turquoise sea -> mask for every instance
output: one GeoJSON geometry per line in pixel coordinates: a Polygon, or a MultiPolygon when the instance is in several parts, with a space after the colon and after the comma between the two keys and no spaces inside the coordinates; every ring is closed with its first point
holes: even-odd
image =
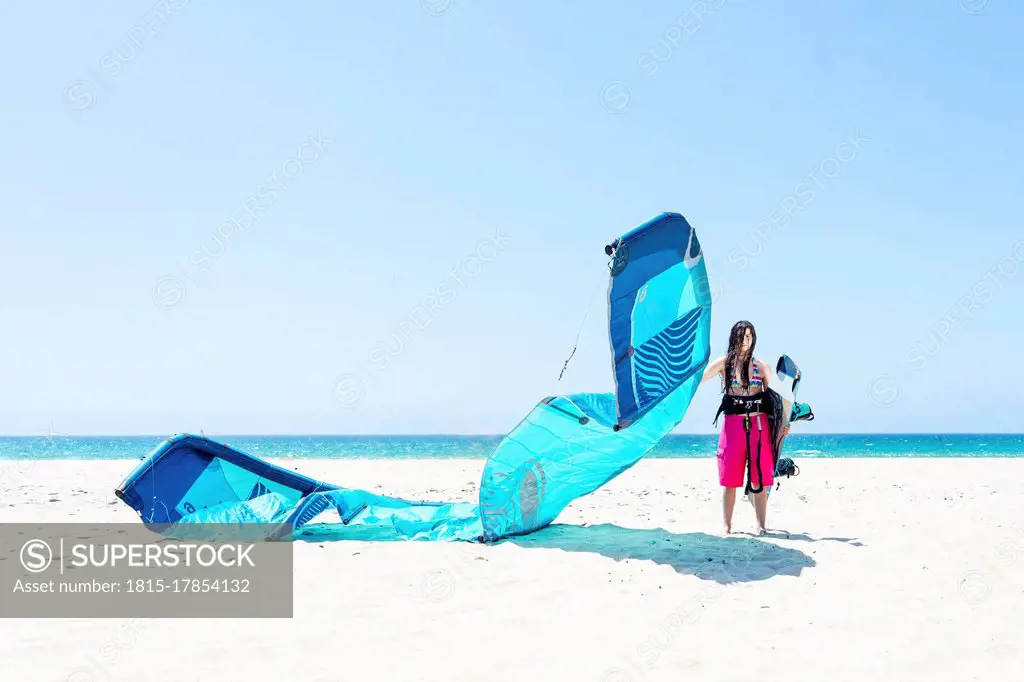
{"type": "MultiPolygon", "coordinates": [[[[393,436],[279,436],[225,435],[211,438],[261,458],[324,458],[337,459],[360,458],[389,459],[414,458],[421,459],[486,458],[503,436],[459,436],[455,435],[393,436]]],[[[787,439],[783,454],[795,458],[838,458],[861,457],[892,458],[923,457],[1024,457],[1024,434],[850,434],[810,435],[794,434],[787,439]]],[[[142,459],[166,438],[161,436],[38,436],[34,437],[0,437],[0,460],[35,459],[142,459]]],[[[672,435],[659,444],[649,456],[656,458],[693,458],[710,457],[715,454],[718,435],[672,435]]]]}

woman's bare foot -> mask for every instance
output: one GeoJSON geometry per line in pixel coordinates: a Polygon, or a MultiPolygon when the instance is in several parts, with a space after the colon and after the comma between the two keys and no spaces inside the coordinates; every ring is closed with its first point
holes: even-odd
{"type": "Polygon", "coordinates": [[[763,527],[759,527],[757,530],[757,535],[759,536],[763,536],[768,535],[768,533],[767,529],[763,527]]]}
{"type": "Polygon", "coordinates": [[[725,525],[722,530],[721,534],[723,537],[731,535],[732,531],[731,530],[731,526],[725,525]]]}

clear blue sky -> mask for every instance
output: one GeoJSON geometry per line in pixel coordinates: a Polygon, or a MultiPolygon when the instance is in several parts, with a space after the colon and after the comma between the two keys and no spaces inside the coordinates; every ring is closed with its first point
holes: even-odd
{"type": "MultiPolygon", "coordinates": [[[[756,324],[762,359],[789,353],[806,372],[800,398],[812,403],[819,418],[805,432],[1022,431],[1020,363],[1024,290],[1024,228],[1021,221],[1024,6],[1007,0],[797,3],[708,0],[701,2],[254,2],[98,2],[19,2],[0,5],[0,55],[5,65],[0,104],[0,433],[75,433],[503,433],[552,391],[612,389],[605,316],[605,243],[663,210],[682,212],[698,229],[715,285],[713,353],[723,353],[728,328],[739,318],[756,324]],[[591,301],[576,357],[561,385],[554,382],[591,301]]],[[[718,391],[709,385],[699,393],[680,431],[709,433],[718,391]]]]}

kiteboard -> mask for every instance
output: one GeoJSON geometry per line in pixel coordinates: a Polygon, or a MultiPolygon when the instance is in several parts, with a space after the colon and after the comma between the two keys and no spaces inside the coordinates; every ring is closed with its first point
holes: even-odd
{"type": "MultiPolygon", "coordinates": [[[[779,474],[778,465],[786,436],[786,426],[793,421],[813,419],[813,413],[808,405],[795,402],[802,374],[798,366],[788,355],[782,355],[776,364],[774,375],[767,391],[772,403],[772,412],[769,416],[773,452],[774,478],[778,480],[779,474]]],[[[750,503],[754,503],[754,493],[748,493],[747,498],[750,503]]],[[[771,487],[766,492],[770,497],[771,487]]]]}

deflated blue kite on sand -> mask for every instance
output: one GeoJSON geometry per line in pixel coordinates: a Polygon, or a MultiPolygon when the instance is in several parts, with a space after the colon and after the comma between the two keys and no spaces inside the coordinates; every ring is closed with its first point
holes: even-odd
{"type": "Polygon", "coordinates": [[[711,306],[704,260],[696,233],[682,215],[665,212],[604,247],[610,259],[609,328],[615,393],[580,393],[544,398],[501,442],[485,463],[477,503],[429,503],[387,497],[313,480],[202,437],[181,434],[160,445],[115,491],[147,524],[276,524],[281,538],[353,537],[360,528],[383,528],[408,539],[488,541],[528,533],[550,524],[571,501],[590,493],[635,464],[682,420],[708,361],[711,306]]]}

